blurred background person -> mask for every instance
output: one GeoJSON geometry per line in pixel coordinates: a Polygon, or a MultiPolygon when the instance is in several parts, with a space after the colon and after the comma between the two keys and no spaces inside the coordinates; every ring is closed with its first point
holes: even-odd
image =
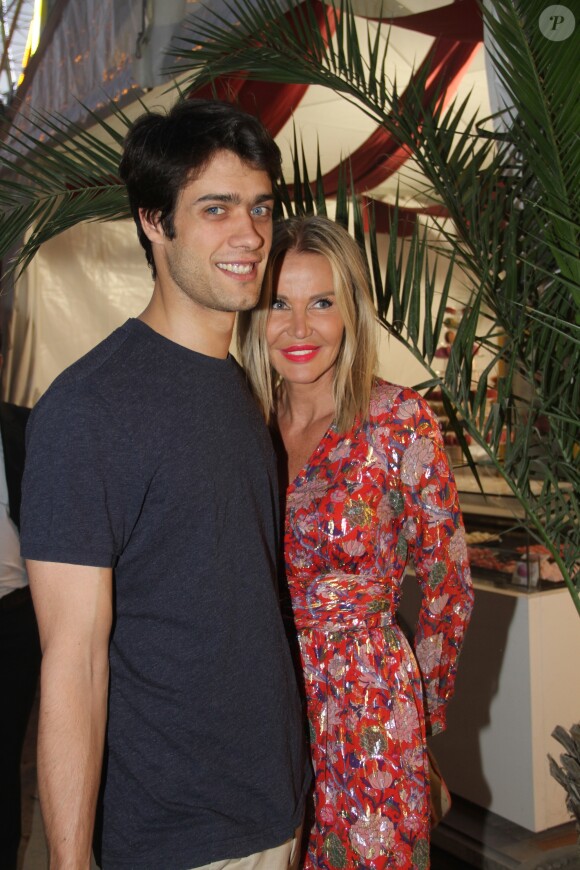
{"type": "MultiPolygon", "coordinates": [[[[25,566],[20,556],[19,524],[21,481],[24,463],[24,433],[29,410],[2,402],[0,406],[0,420],[2,460],[0,464],[0,706],[2,711],[0,715],[0,869],[15,870],[21,833],[21,755],[28,722],[35,696],[40,664],[40,649],[38,633],[25,566]]],[[[0,331],[0,375],[2,370],[2,335],[0,331]]]]}

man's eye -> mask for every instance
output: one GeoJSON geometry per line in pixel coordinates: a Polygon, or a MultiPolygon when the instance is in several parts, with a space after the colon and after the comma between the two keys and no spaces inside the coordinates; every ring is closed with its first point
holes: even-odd
{"type": "Polygon", "coordinates": [[[252,209],[252,215],[255,217],[269,217],[271,214],[271,208],[268,206],[257,206],[252,209]]]}
{"type": "Polygon", "coordinates": [[[224,213],[224,208],[220,206],[213,206],[206,209],[206,213],[210,215],[218,215],[224,213]]]}

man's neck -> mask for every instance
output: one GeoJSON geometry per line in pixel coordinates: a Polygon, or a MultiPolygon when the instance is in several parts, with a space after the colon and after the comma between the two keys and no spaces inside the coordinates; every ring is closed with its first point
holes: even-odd
{"type": "Polygon", "coordinates": [[[185,296],[181,299],[172,299],[170,305],[158,289],[156,284],[151,300],[139,318],[151,328],[168,339],[193,351],[217,358],[227,357],[231,342],[236,313],[212,310],[199,305],[185,296]]]}

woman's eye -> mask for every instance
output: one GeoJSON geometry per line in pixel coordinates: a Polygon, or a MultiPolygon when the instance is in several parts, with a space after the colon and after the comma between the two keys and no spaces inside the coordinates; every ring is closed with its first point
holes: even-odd
{"type": "Polygon", "coordinates": [[[316,301],[314,305],[315,308],[323,309],[327,309],[333,306],[333,302],[331,299],[323,298],[316,301]]]}
{"type": "Polygon", "coordinates": [[[284,302],[282,300],[276,299],[272,301],[271,306],[272,310],[284,310],[286,306],[284,302]]]}

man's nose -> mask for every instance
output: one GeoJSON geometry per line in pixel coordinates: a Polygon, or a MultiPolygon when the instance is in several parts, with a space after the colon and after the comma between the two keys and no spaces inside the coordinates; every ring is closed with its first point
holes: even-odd
{"type": "Polygon", "coordinates": [[[230,243],[232,247],[242,247],[254,250],[261,248],[264,244],[266,237],[271,231],[271,226],[268,224],[257,226],[253,216],[247,213],[241,213],[237,216],[235,224],[230,235],[230,243]]]}

